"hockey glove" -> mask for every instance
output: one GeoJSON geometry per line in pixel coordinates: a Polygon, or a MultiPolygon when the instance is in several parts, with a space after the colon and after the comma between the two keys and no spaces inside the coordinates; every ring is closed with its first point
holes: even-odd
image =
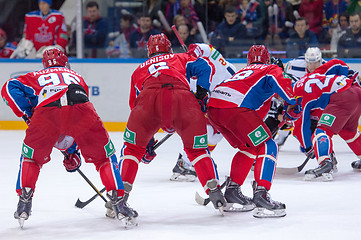
{"type": "Polygon", "coordinates": [[[204,88],[199,85],[197,85],[197,93],[196,91],[195,96],[197,100],[201,107],[202,112],[207,112],[207,107],[208,99],[208,91],[204,88]]]}
{"type": "Polygon", "coordinates": [[[354,81],[352,82],[359,84],[360,86],[360,79],[359,72],[353,70],[349,70],[347,77],[352,80],[354,81]]]}
{"type": "Polygon", "coordinates": [[[23,115],[22,117],[26,124],[29,126],[30,122],[30,118],[26,115],[23,115]]]}
{"type": "Polygon", "coordinates": [[[79,151],[77,148],[77,146],[75,142],[72,146],[65,151],[63,151],[64,157],[63,164],[67,172],[75,172],[81,165],[81,159],[79,151]]]}
{"type": "Polygon", "coordinates": [[[309,158],[311,159],[315,158],[315,155],[313,147],[309,147],[306,149],[301,146],[300,147],[301,152],[303,152],[307,157],[311,157],[309,158]]]}
{"type": "Polygon", "coordinates": [[[197,100],[201,107],[201,111],[205,113],[206,113],[208,109],[207,110],[208,96],[207,94],[203,99],[197,99],[197,100]]]}
{"type": "Polygon", "coordinates": [[[203,52],[203,50],[196,44],[190,44],[188,47],[188,54],[190,54],[192,56],[197,57],[195,58],[202,57],[204,55],[203,52]]]}
{"type": "Polygon", "coordinates": [[[282,63],[281,59],[277,58],[272,56],[271,59],[271,64],[277,65],[277,66],[281,67],[284,72],[284,70],[283,61],[282,63]]]}
{"type": "Polygon", "coordinates": [[[141,160],[143,163],[148,164],[155,158],[157,154],[155,152],[154,146],[158,141],[154,139],[154,137],[153,136],[147,145],[146,148],[146,152],[141,160]]]}
{"type": "Polygon", "coordinates": [[[284,121],[288,122],[290,121],[294,121],[301,117],[302,116],[302,112],[301,99],[297,99],[297,103],[296,104],[292,106],[290,105],[286,102],[284,104],[284,121]]]}

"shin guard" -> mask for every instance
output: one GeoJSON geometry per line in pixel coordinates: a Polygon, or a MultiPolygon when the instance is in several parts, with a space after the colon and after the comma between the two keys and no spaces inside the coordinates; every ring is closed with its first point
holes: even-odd
{"type": "Polygon", "coordinates": [[[314,148],[315,155],[319,164],[325,160],[326,159],[330,159],[330,155],[333,151],[332,140],[333,133],[330,131],[325,129],[317,128],[312,136],[312,141],[314,148]]]}
{"type": "Polygon", "coordinates": [[[278,152],[278,146],[274,141],[273,139],[269,139],[260,149],[258,152],[258,156],[257,156],[255,165],[254,172],[255,181],[257,182],[258,186],[262,186],[266,188],[268,190],[270,190],[274,176],[276,167],[278,152]]]}
{"type": "Polygon", "coordinates": [[[143,156],[145,152],[145,148],[143,147],[136,146],[136,145],[125,142],[123,147],[121,151],[119,166],[120,171],[123,181],[129,183],[129,184],[133,184],[138,170],[138,166],[140,162],[140,160],[143,156]]]}
{"type": "Polygon", "coordinates": [[[199,180],[203,187],[205,187],[207,182],[208,181],[212,179],[217,179],[218,181],[218,173],[215,164],[205,149],[185,149],[185,151],[192,164],[194,167],[199,180]]]}
{"type": "Polygon", "coordinates": [[[230,175],[230,178],[236,183],[242,186],[253,164],[256,157],[256,155],[250,153],[250,152],[242,150],[239,150],[235,155],[232,160],[230,175]]]}
{"type": "Polygon", "coordinates": [[[20,160],[20,165],[17,182],[16,185],[16,191],[20,196],[21,194],[22,188],[27,187],[32,188],[35,192],[35,186],[40,172],[41,166],[31,159],[25,158],[24,158],[22,154],[20,160]]]}
{"type": "Polygon", "coordinates": [[[98,164],[95,164],[98,172],[99,172],[103,184],[106,188],[107,193],[108,192],[112,190],[116,190],[118,192],[118,196],[123,196],[124,194],[124,187],[123,183],[118,166],[118,163],[115,155],[114,155],[109,158],[110,159],[101,165],[99,167],[98,164]]]}

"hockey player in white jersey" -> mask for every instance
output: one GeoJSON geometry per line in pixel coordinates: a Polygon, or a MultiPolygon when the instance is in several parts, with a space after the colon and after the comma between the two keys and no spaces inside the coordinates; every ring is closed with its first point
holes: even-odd
{"type": "MultiPolygon", "coordinates": [[[[220,83],[224,80],[232,77],[237,70],[234,65],[230,63],[224,58],[220,52],[215,49],[212,45],[199,43],[195,44],[190,44],[188,52],[198,58],[203,58],[209,62],[214,65],[214,73],[211,80],[210,85],[208,92],[210,92],[220,83]]],[[[183,153],[179,153],[179,156],[176,164],[173,170],[173,174],[170,179],[172,181],[194,181],[197,176],[193,167],[183,150],[183,153]]],[[[223,137],[213,126],[207,123],[207,127],[208,147],[211,153],[217,144],[223,137]]],[[[196,81],[191,81],[190,86],[192,91],[196,93],[196,81]]]]}
{"type": "MultiPolygon", "coordinates": [[[[306,50],[305,56],[301,56],[297,58],[293,59],[286,63],[284,68],[284,72],[291,76],[293,79],[293,83],[308,73],[312,73],[315,69],[327,61],[322,59],[322,53],[318,47],[313,47],[306,50]]],[[[284,145],[287,138],[291,133],[292,126],[289,126],[285,124],[278,132],[277,136],[275,138],[275,142],[280,146],[284,145]]]]}

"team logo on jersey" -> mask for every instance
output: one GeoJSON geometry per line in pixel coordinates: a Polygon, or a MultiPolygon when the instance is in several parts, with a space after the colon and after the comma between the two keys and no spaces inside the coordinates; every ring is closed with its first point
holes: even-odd
{"type": "Polygon", "coordinates": [[[115,148],[111,140],[109,139],[108,143],[104,146],[104,148],[106,152],[107,157],[111,157],[110,156],[114,155],[115,151],[115,148]]]}
{"type": "Polygon", "coordinates": [[[56,21],[56,17],[55,16],[51,16],[53,17],[50,17],[48,21],[50,24],[55,22],[56,21]]]}
{"type": "Polygon", "coordinates": [[[207,148],[208,146],[207,134],[199,136],[195,136],[194,139],[194,143],[193,147],[194,149],[201,148],[207,148]]]}
{"type": "Polygon", "coordinates": [[[319,121],[319,124],[323,124],[328,126],[332,126],[332,125],[334,122],[336,118],[336,117],[330,114],[322,114],[322,115],[319,121]]]}
{"type": "Polygon", "coordinates": [[[135,132],[130,131],[128,128],[126,128],[123,136],[124,141],[128,142],[132,144],[135,144],[135,136],[136,136],[135,132]]]}
{"type": "Polygon", "coordinates": [[[262,125],[258,127],[255,130],[248,134],[248,136],[252,142],[254,146],[256,146],[263,142],[263,141],[269,137],[269,136],[267,132],[262,125]]]}
{"type": "Polygon", "coordinates": [[[23,144],[22,151],[22,155],[26,158],[31,159],[33,158],[34,150],[34,149],[28,146],[24,143],[23,144]]]}

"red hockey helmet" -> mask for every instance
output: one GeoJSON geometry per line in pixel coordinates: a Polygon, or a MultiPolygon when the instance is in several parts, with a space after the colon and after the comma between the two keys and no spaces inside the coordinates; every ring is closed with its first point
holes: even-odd
{"type": "Polygon", "coordinates": [[[158,53],[170,53],[171,51],[171,43],[167,37],[167,36],[162,33],[161,34],[151,35],[148,41],[147,45],[148,53],[148,57],[151,57],[153,54],[158,53]]]}
{"type": "Polygon", "coordinates": [[[249,50],[248,54],[247,55],[247,65],[249,65],[253,63],[259,63],[270,64],[270,55],[267,49],[264,45],[253,45],[249,50]]]}
{"type": "Polygon", "coordinates": [[[44,68],[52,67],[53,66],[57,66],[68,67],[68,59],[67,57],[60,49],[56,48],[50,48],[52,49],[45,50],[43,54],[43,59],[42,61],[44,68]]]}

